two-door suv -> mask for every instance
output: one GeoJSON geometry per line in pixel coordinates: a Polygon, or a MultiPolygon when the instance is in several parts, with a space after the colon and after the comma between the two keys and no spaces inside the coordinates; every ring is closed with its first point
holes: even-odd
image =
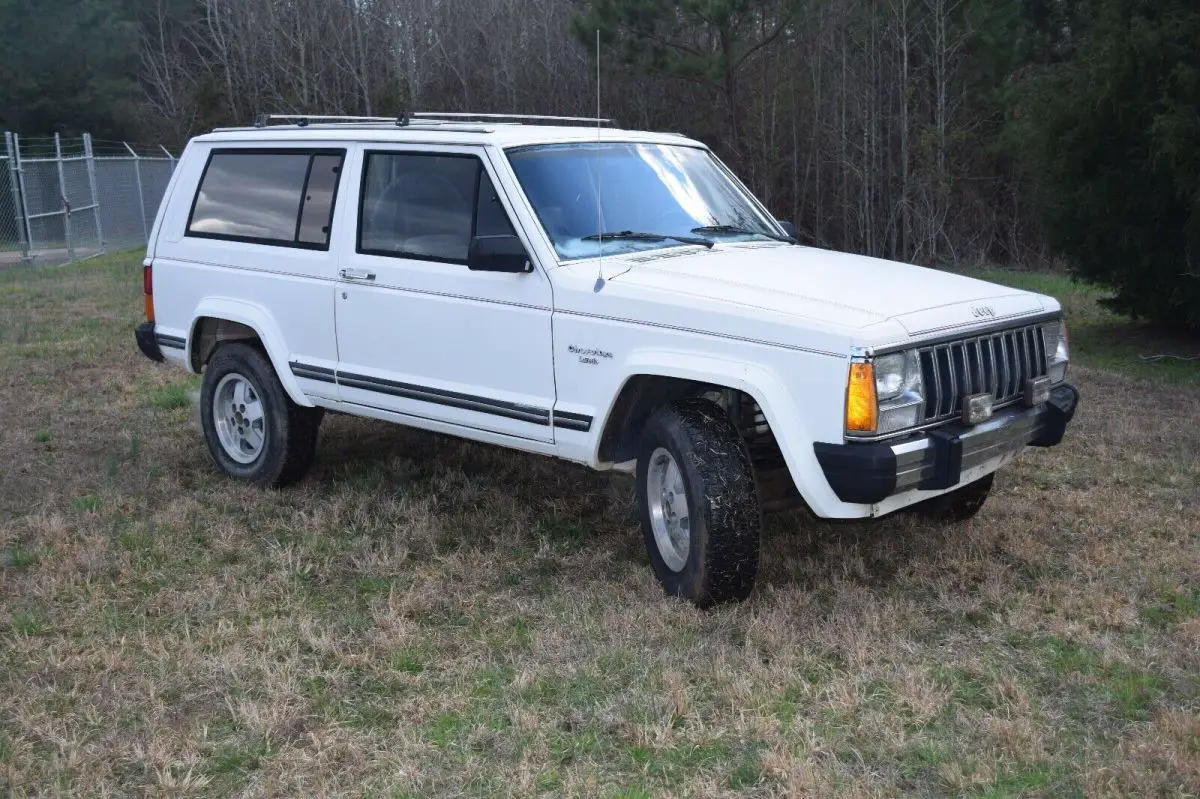
{"type": "Polygon", "coordinates": [[[254,127],[218,130],[189,142],[160,206],[144,265],[146,320],[135,332],[142,353],[202,374],[201,419],[208,450],[224,473],[266,487],[299,481],[314,459],[318,427],[327,408],[633,474],[650,564],[667,592],[703,605],[747,597],[757,572],[762,506],[797,496],[820,518],[873,518],[912,506],[942,519],[964,520],[980,510],[996,471],[1026,447],[1058,444],[1079,398],[1066,381],[1069,348],[1060,306],[1054,299],[939,271],[799,245],[792,224],[778,221],[704,145],[679,135],[621,130],[579,119],[406,114],[398,118],[266,118],[254,127]]]}

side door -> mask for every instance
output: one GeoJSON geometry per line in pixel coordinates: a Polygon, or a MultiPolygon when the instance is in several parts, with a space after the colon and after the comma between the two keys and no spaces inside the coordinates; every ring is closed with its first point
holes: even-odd
{"type": "Polygon", "coordinates": [[[536,265],[527,273],[472,272],[466,261],[474,237],[513,233],[511,205],[497,185],[484,147],[416,145],[364,145],[355,153],[353,197],[357,218],[352,241],[342,246],[336,302],[336,327],[339,357],[337,380],[341,401],[416,417],[541,442],[553,441],[550,415],[555,396],[551,329],[552,295],[548,276],[536,265]]]}

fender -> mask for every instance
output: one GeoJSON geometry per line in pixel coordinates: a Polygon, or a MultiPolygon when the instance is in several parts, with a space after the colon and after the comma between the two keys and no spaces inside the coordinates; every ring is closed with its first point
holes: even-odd
{"type": "MultiPolygon", "coordinates": [[[[190,353],[199,320],[205,316],[243,324],[253,329],[258,335],[264,346],[277,375],[289,397],[298,405],[305,407],[314,407],[313,402],[306,397],[288,366],[288,350],[271,313],[260,305],[242,300],[220,297],[208,297],[201,300],[193,313],[187,344],[190,353]]],[[[190,357],[186,366],[191,370],[190,357]]]]}
{"type": "Polygon", "coordinates": [[[812,441],[817,440],[805,414],[803,401],[794,395],[787,383],[773,370],[758,363],[733,360],[725,357],[674,350],[638,349],[626,360],[624,373],[604,413],[604,422],[596,427],[591,456],[593,465],[598,463],[601,435],[613,411],[617,398],[627,382],[635,375],[654,375],[716,384],[739,390],[753,397],[763,412],[774,434],[797,489],[809,507],[822,516],[843,518],[869,515],[869,506],[848,505],[836,497],[826,480],[812,448],[812,441]]]}

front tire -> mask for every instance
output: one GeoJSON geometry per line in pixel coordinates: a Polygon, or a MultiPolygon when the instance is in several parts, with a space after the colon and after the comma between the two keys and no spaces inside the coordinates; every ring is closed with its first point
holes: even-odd
{"type": "Polygon", "coordinates": [[[745,599],[753,589],[759,561],[761,515],[750,454],[741,435],[723,410],[711,401],[696,398],[677,401],[654,412],[644,428],[637,465],[637,495],[644,540],[654,572],[667,594],[684,598],[701,607],[745,599]]]}
{"type": "Polygon", "coordinates": [[[269,360],[260,349],[242,342],[222,345],[210,360],[204,372],[201,390],[201,424],[208,449],[216,465],[226,474],[261,487],[282,487],[301,480],[314,459],[318,429],[323,414],[321,409],[300,407],[289,398],[269,360]]]}

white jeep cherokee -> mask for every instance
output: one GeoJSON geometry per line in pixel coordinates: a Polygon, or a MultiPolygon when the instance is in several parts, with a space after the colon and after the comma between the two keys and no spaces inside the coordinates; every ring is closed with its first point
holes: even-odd
{"type": "Polygon", "coordinates": [[[395,120],[312,118],[213,132],[190,141],[167,190],[152,232],[143,272],[147,321],[136,329],[141,352],[203,374],[201,417],[208,450],[224,473],[267,487],[299,481],[311,464],[324,409],[366,416],[608,469],[634,472],[643,533],[653,569],[666,590],[702,605],[748,596],[758,564],[761,508],[792,493],[821,518],[873,518],[913,505],[942,518],[963,519],[979,511],[996,471],[1026,447],[1058,444],[1079,397],[1067,382],[1067,336],[1055,299],[939,271],[797,245],[791,224],[778,222],[703,144],[677,135],[562,124],[584,120],[407,115],[395,120]]]}

